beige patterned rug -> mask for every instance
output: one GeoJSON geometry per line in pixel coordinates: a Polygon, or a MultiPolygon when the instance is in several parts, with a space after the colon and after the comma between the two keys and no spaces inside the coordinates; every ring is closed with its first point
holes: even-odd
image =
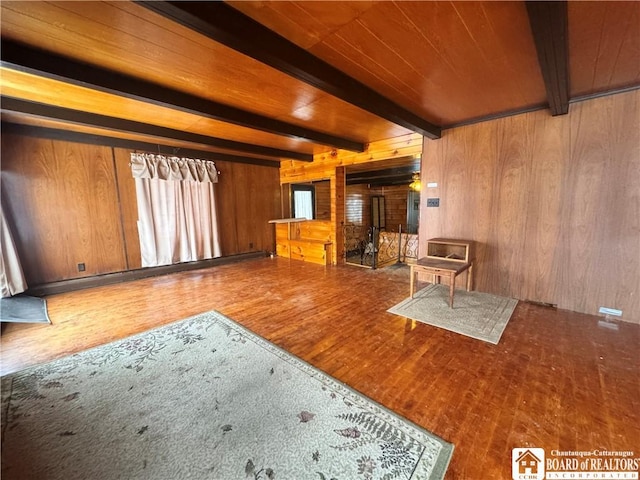
{"type": "Polygon", "coordinates": [[[218,313],[209,312],[167,326],[2,378],[2,479],[97,479],[332,480],[432,480],[444,477],[454,446],[381,406],[218,313]]]}
{"type": "Polygon", "coordinates": [[[449,308],[449,287],[445,285],[431,284],[425,288],[415,293],[413,298],[408,298],[388,310],[389,312],[431,325],[494,344],[498,343],[517,304],[517,300],[485,293],[472,291],[456,290],[454,298],[454,309],[449,308]]]}

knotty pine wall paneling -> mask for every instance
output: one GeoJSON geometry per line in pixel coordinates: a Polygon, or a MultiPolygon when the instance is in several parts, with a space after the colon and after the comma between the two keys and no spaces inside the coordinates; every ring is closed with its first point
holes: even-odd
{"type": "Polygon", "coordinates": [[[322,181],[313,182],[315,190],[315,199],[316,205],[315,218],[318,220],[331,220],[331,191],[330,180],[324,180],[322,181]]]}
{"type": "Polygon", "coordinates": [[[640,90],[572,104],[568,115],[553,117],[546,111],[538,111],[444,131],[443,138],[425,142],[421,173],[423,183],[438,182],[438,188],[428,190],[422,196],[419,234],[420,255],[424,255],[427,239],[435,237],[453,237],[473,239],[478,242],[475,274],[476,290],[556,305],[560,308],[593,314],[602,306],[622,309],[624,320],[640,323],[640,170],[640,90]],[[426,208],[426,197],[440,196],[440,208],[426,208]]]}
{"type": "Polygon", "coordinates": [[[363,225],[371,226],[371,196],[385,196],[385,208],[386,230],[396,232],[398,231],[398,226],[401,225],[405,228],[407,217],[407,200],[409,189],[407,185],[402,186],[370,187],[366,184],[347,185],[346,196],[346,222],[363,225]]]}
{"type": "Polygon", "coordinates": [[[397,137],[370,143],[364,152],[357,152],[337,150],[330,153],[314,155],[314,162],[305,162],[290,160],[282,161],[280,169],[280,183],[297,183],[331,178],[335,176],[335,171],[337,167],[367,163],[422,154],[422,136],[418,134],[407,134],[397,137]]]}
{"type": "Polygon", "coordinates": [[[345,167],[349,165],[361,164],[422,154],[422,136],[418,134],[407,134],[369,144],[365,152],[354,152],[339,150],[324,154],[314,155],[314,161],[310,163],[290,160],[281,162],[280,173],[280,184],[297,183],[329,179],[331,183],[331,215],[333,228],[332,235],[332,240],[335,244],[332,254],[335,263],[342,259],[342,225],[345,220],[346,182],[345,167]]]}
{"type": "Polygon", "coordinates": [[[408,185],[398,185],[396,186],[387,186],[381,188],[381,195],[383,195],[385,199],[386,230],[390,232],[397,232],[400,224],[402,225],[403,231],[406,229],[407,217],[407,201],[409,189],[408,185]]]}
{"type": "Polygon", "coordinates": [[[116,191],[116,179],[111,148],[60,141],[32,138],[7,134],[2,137],[2,185],[4,205],[12,222],[12,229],[28,285],[32,286],[61,280],[91,276],[126,269],[124,242],[116,191]],[[85,263],[85,272],[78,271],[78,263],[85,263]]]}
{"type": "Polygon", "coordinates": [[[332,253],[332,264],[343,263],[344,243],[344,236],[342,230],[345,220],[345,207],[346,185],[346,172],[344,167],[335,167],[335,174],[330,182],[331,192],[331,239],[333,244],[332,253]]]}
{"type": "Polygon", "coordinates": [[[370,198],[372,194],[370,188],[365,184],[346,185],[345,218],[345,223],[360,225],[369,225],[371,222],[371,205],[370,198]]]}

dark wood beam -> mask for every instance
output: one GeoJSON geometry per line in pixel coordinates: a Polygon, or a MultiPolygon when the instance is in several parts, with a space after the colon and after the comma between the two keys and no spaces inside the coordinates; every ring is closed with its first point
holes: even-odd
{"type": "Polygon", "coordinates": [[[568,113],[569,102],[568,43],[568,18],[566,1],[526,1],[526,6],[541,69],[545,84],[549,105],[552,115],[560,115],[568,113]]]}
{"type": "Polygon", "coordinates": [[[356,180],[346,181],[346,185],[350,186],[351,185],[365,184],[372,187],[387,186],[408,185],[413,181],[411,176],[404,176],[392,176],[382,179],[375,179],[367,181],[363,179],[356,180]]]}
{"type": "Polygon", "coordinates": [[[411,183],[413,174],[419,171],[420,167],[413,164],[402,167],[397,167],[379,170],[348,173],[346,176],[346,185],[362,184],[381,185],[388,185],[407,184],[411,183]]]}
{"type": "Polygon", "coordinates": [[[1,122],[1,134],[12,134],[87,144],[146,151],[152,153],[200,158],[205,160],[233,162],[279,168],[281,163],[277,161],[207,151],[139,141],[107,136],[36,126],[26,125],[9,122],[1,122]]]}
{"type": "Polygon", "coordinates": [[[84,126],[95,127],[116,131],[133,133],[158,137],[170,140],[176,140],[201,144],[215,148],[220,148],[258,155],[281,158],[285,158],[309,162],[313,162],[313,155],[255,145],[223,139],[208,136],[129,120],[38,103],[4,96],[0,96],[0,104],[2,111],[9,111],[23,113],[43,118],[58,120],[84,126]]]}
{"type": "Polygon", "coordinates": [[[274,134],[334,147],[346,150],[361,152],[365,149],[364,143],[324,133],[243,110],[123,74],[78,61],[6,39],[2,39],[0,66],[7,68],[61,81],[72,84],[185,112],[274,134]]]}
{"type": "Polygon", "coordinates": [[[221,1],[207,2],[180,1],[158,2],[138,1],[136,3],[220,43],[283,72],[297,79],[394,123],[433,139],[440,138],[441,134],[440,128],[397,104],[360,82],[315,56],[230,6],[221,1]]]}

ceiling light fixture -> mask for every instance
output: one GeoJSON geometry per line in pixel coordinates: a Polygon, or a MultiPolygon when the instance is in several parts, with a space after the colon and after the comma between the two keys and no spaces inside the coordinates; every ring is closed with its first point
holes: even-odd
{"type": "Polygon", "coordinates": [[[411,190],[418,191],[418,193],[421,189],[421,186],[420,173],[418,172],[414,172],[412,176],[412,181],[409,186],[411,190]]]}

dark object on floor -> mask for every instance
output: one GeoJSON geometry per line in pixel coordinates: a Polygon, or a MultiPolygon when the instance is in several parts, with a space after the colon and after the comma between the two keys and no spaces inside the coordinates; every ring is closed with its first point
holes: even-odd
{"type": "Polygon", "coordinates": [[[37,323],[51,323],[47,313],[46,302],[44,299],[25,295],[15,295],[17,296],[2,298],[0,300],[0,322],[37,323]]]}

